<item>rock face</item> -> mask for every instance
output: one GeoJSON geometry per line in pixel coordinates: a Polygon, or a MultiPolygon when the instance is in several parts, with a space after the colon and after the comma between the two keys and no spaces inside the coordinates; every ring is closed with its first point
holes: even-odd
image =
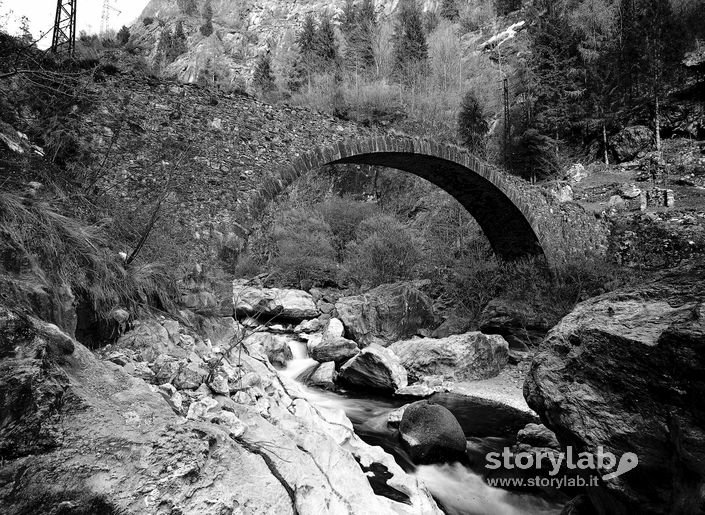
{"type": "Polygon", "coordinates": [[[353,386],[392,392],[407,385],[407,373],[396,355],[388,349],[373,344],[364,349],[356,356],[352,358],[341,367],[339,379],[344,382],[353,386]]]}
{"type": "Polygon", "coordinates": [[[263,332],[256,332],[246,336],[245,343],[248,348],[252,346],[259,346],[272,364],[282,367],[286,365],[287,361],[293,359],[293,355],[286,336],[274,335],[263,332]]]}
{"type": "Polygon", "coordinates": [[[609,144],[611,150],[617,162],[621,162],[630,160],[636,157],[639,152],[650,150],[654,143],[655,139],[654,133],[647,126],[632,126],[624,129],[610,139],[609,144]]]}
{"type": "Polygon", "coordinates": [[[428,338],[418,338],[396,342],[389,347],[399,358],[401,363],[407,371],[410,380],[414,382],[422,380],[424,376],[442,376],[444,380],[462,381],[488,378],[496,376],[506,364],[508,359],[508,344],[500,335],[488,335],[478,332],[469,332],[440,339],[428,338]]]}
{"type": "Polygon", "coordinates": [[[417,401],[405,407],[399,426],[400,436],[413,461],[418,464],[423,464],[463,460],[465,459],[466,441],[464,433],[458,421],[449,410],[442,406],[423,401],[417,401]]]}
{"type": "Polygon", "coordinates": [[[306,319],[316,318],[320,314],[310,294],[302,290],[254,287],[246,285],[244,281],[233,281],[233,304],[237,313],[252,316],[259,316],[268,321],[274,317],[282,319],[300,321],[306,319]]]}
{"type": "Polygon", "coordinates": [[[540,343],[550,327],[546,319],[539,314],[530,306],[522,302],[499,299],[493,299],[485,307],[481,313],[478,324],[481,331],[486,334],[498,334],[503,336],[513,349],[525,350],[525,345],[535,345],[540,343]]]}
{"type": "Polygon", "coordinates": [[[337,376],[337,373],[335,369],[335,363],[331,361],[325,363],[321,363],[310,377],[307,384],[327,389],[333,389],[335,386],[335,380],[337,376]]]}
{"type": "Polygon", "coordinates": [[[115,513],[156,515],[163,512],[190,514],[240,512],[244,506],[257,513],[314,514],[324,506],[332,513],[441,513],[425,488],[399,468],[391,457],[378,448],[368,446],[353,433],[350,421],[339,411],[320,413],[299,397],[295,383],[284,385],[264,357],[244,354],[238,364],[226,365],[243,378],[243,389],[232,396],[212,396],[204,386],[185,396],[190,400],[185,418],[174,413],[178,391],[172,386],[154,387],[129,375],[121,365],[101,360],[52,325],[21,317],[0,306],[0,413],[0,502],[3,514],[34,513],[115,513]],[[403,494],[406,504],[375,495],[361,467],[384,466],[390,474],[387,484],[403,494]]]}
{"type": "Polygon", "coordinates": [[[435,319],[430,298],[409,284],[401,283],[381,285],[363,295],[341,298],[335,305],[338,314],[344,325],[348,336],[354,340],[362,347],[375,343],[382,346],[386,346],[395,341],[413,336],[421,329],[433,327],[435,319]]]}
{"type": "Polygon", "coordinates": [[[705,480],[705,396],[705,268],[701,266],[663,275],[657,281],[597,297],[581,303],[550,332],[533,362],[524,386],[524,394],[528,403],[540,416],[544,424],[554,431],[561,444],[573,446],[575,452],[596,452],[598,445],[620,457],[627,452],[636,453],[639,462],[637,467],[586,492],[598,513],[696,513],[702,504],[701,490],[705,480]]]}

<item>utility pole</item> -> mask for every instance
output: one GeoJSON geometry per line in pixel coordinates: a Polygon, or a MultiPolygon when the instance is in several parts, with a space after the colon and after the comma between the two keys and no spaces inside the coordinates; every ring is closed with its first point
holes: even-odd
{"type": "Polygon", "coordinates": [[[69,56],[73,56],[75,48],[76,9],[77,0],[57,0],[57,6],[53,31],[52,45],[51,48],[52,52],[57,53],[67,52],[69,56]]]}

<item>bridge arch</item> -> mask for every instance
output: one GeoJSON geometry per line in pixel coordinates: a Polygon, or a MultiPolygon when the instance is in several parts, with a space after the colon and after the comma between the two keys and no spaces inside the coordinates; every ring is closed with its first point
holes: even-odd
{"type": "Polygon", "coordinates": [[[523,182],[491,167],[460,147],[440,144],[428,139],[388,136],[365,139],[343,141],[333,145],[320,147],[296,158],[275,177],[253,198],[248,207],[248,215],[252,216],[262,212],[267,203],[298,178],[308,172],[329,164],[345,163],[375,165],[398,169],[421,177],[441,188],[457,199],[479,224],[496,254],[507,260],[530,256],[550,256],[545,247],[545,236],[537,223],[537,217],[522,193],[523,182]]]}

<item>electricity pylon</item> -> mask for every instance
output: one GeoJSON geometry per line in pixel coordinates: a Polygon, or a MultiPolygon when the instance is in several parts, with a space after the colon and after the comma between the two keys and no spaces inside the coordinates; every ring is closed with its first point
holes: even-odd
{"type": "Polygon", "coordinates": [[[71,57],[74,53],[75,45],[76,11],[76,6],[77,0],[57,0],[57,6],[53,31],[52,46],[51,48],[53,52],[58,53],[67,52],[71,57]]]}

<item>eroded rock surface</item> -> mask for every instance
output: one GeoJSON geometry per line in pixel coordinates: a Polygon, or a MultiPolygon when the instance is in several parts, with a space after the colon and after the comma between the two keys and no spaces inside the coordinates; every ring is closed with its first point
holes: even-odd
{"type": "Polygon", "coordinates": [[[344,382],[353,386],[391,392],[406,386],[408,382],[406,371],[399,361],[398,357],[391,351],[372,343],[358,354],[343,365],[340,370],[339,379],[344,382]]]}
{"type": "MultiPolygon", "coordinates": [[[[440,513],[427,491],[417,481],[404,473],[382,449],[365,445],[353,432],[351,423],[340,411],[321,413],[301,398],[296,385],[278,377],[264,355],[207,356],[217,377],[222,373],[235,388],[231,396],[215,394],[205,383],[193,391],[179,391],[172,385],[153,386],[127,372],[136,368],[126,353],[112,352],[113,361],[103,361],[55,327],[0,308],[0,443],[0,501],[3,513],[48,513],[69,507],[75,512],[155,514],[167,512],[188,514],[253,512],[266,513],[320,513],[321,505],[336,513],[440,513]],[[388,484],[405,495],[408,505],[375,495],[360,465],[383,464],[392,474],[388,484]]],[[[155,364],[138,361],[148,367],[155,364]]]]}
{"type": "Polygon", "coordinates": [[[705,480],[705,322],[705,269],[699,265],[670,273],[653,282],[600,296],[581,303],[550,332],[533,362],[524,386],[524,393],[528,403],[540,416],[545,425],[554,431],[561,444],[573,446],[574,452],[597,452],[598,445],[620,457],[627,452],[634,452],[640,461],[636,468],[586,491],[598,513],[697,513],[703,506],[702,490],[705,480]]]}

